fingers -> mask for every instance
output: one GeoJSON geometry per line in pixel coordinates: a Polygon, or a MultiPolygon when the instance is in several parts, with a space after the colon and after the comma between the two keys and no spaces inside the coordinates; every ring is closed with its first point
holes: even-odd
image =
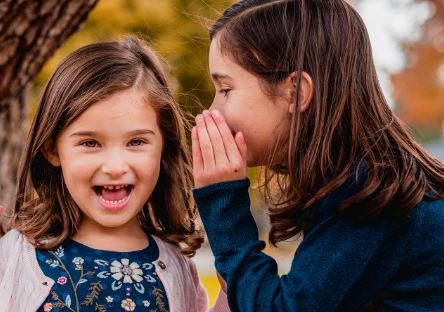
{"type": "Polygon", "coordinates": [[[238,132],[235,137],[235,139],[236,145],[240,153],[240,155],[244,165],[246,166],[247,160],[247,148],[246,144],[245,139],[242,132],[238,132]]]}
{"type": "Polygon", "coordinates": [[[196,118],[196,124],[199,143],[200,148],[203,162],[203,167],[205,168],[207,167],[211,168],[215,166],[215,161],[213,147],[208,133],[203,115],[198,115],[196,118]]]}
{"type": "Polygon", "coordinates": [[[239,132],[234,138],[232,132],[219,112],[211,112],[206,111],[196,117],[196,126],[193,130],[192,134],[193,164],[193,172],[195,187],[197,188],[216,183],[227,181],[240,180],[246,178],[246,161],[247,149],[243,135],[239,132]]]}
{"type": "Polygon", "coordinates": [[[207,130],[212,146],[214,154],[215,165],[225,165],[229,161],[225,146],[224,145],[223,138],[212,116],[209,111],[205,110],[203,113],[207,130]]]}
{"type": "Polygon", "coordinates": [[[193,166],[193,171],[194,173],[199,172],[203,170],[203,161],[201,152],[199,139],[197,129],[196,127],[193,127],[192,132],[192,146],[193,166]]]}
{"type": "Polygon", "coordinates": [[[211,114],[217,126],[219,132],[221,136],[228,159],[230,163],[234,163],[241,162],[241,155],[237,147],[231,131],[220,112],[216,110],[212,110],[211,114]]]}

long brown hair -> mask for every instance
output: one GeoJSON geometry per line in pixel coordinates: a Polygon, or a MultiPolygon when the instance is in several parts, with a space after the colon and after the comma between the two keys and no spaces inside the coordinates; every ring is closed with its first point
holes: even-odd
{"type": "MultiPolygon", "coordinates": [[[[359,168],[365,168],[365,180],[360,191],[341,203],[339,211],[375,218],[385,212],[406,215],[425,197],[435,199],[444,197],[444,166],[419,146],[389,107],[379,85],[373,60],[369,38],[364,24],[357,12],[343,0],[243,0],[228,8],[210,30],[210,37],[220,40],[221,50],[244,68],[259,78],[269,95],[276,95],[276,85],[292,73],[297,73],[297,86],[296,106],[285,138],[288,149],[281,166],[269,166],[265,170],[265,196],[272,204],[270,210],[271,227],[270,240],[272,244],[288,239],[305,229],[309,223],[302,221],[307,219],[311,211],[322,199],[345,183],[349,177],[359,176],[359,168]],[[301,114],[299,99],[300,80],[302,70],[310,75],[314,84],[314,96],[308,110],[301,114]],[[272,200],[271,196],[277,184],[280,196],[272,200]]],[[[271,148],[269,163],[276,164],[278,145],[271,148]]]]}
{"type": "Polygon", "coordinates": [[[156,112],[164,143],[163,147],[159,179],[149,201],[143,208],[139,217],[142,226],[147,233],[156,234],[165,240],[180,246],[184,254],[192,256],[204,240],[200,229],[196,229],[195,222],[197,211],[191,194],[192,184],[190,158],[185,135],[185,119],[169,88],[166,75],[160,60],[152,50],[140,40],[133,37],[128,37],[120,41],[99,42],[80,48],[63,60],[50,79],[46,87],[32,125],[22,158],[18,176],[17,198],[10,226],[19,230],[33,243],[44,240],[46,244],[36,246],[43,249],[53,248],[74,234],[79,224],[81,216],[79,208],[70,195],[63,179],[61,168],[52,166],[43,155],[42,149],[47,141],[55,142],[60,133],[86,110],[97,102],[125,89],[136,88],[143,93],[156,112]]]}

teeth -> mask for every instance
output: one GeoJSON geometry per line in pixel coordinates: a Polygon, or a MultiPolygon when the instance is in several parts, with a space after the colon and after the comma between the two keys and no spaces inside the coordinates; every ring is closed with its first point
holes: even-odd
{"type": "Polygon", "coordinates": [[[108,185],[110,186],[103,186],[104,189],[111,190],[117,190],[128,187],[128,185],[122,185],[114,186],[108,185]]]}
{"type": "Polygon", "coordinates": [[[120,204],[127,200],[127,197],[124,198],[118,201],[114,200],[113,201],[105,200],[101,195],[100,198],[104,203],[111,205],[115,205],[120,204]]]}

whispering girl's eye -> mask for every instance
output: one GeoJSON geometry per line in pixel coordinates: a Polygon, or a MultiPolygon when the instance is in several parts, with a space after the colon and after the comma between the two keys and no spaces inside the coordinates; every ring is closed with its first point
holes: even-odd
{"type": "Polygon", "coordinates": [[[229,93],[231,90],[232,89],[222,89],[218,92],[222,94],[223,94],[224,97],[228,97],[229,93]]]}
{"type": "Polygon", "coordinates": [[[139,139],[133,139],[135,140],[131,140],[129,144],[131,146],[141,146],[146,144],[145,140],[139,139]]]}
{"type": "Polygon", "coordinates": [[[93,140],[88,140],[83,142],[79,145],[89,148],[93,148],[98,147],[98,142],[97,142],[93,140]]]}

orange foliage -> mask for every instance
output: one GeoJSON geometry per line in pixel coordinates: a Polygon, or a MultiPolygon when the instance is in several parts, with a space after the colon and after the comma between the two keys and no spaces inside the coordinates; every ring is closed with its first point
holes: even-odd
{"type": "Polygon", "coordinates": [[[444,1],[440,0],[430,0],[434,4],[435,10],[434,15],[424,24],[422,38],[417,42],[405,44],[407,63],[407,68],[398,74],[392,75],[391,79],[394,86],[394,94],[396,101],[398,115],[411,126],[417,129],[421,128],[438,135],[442,130],[444,123],[444,1]]]}

